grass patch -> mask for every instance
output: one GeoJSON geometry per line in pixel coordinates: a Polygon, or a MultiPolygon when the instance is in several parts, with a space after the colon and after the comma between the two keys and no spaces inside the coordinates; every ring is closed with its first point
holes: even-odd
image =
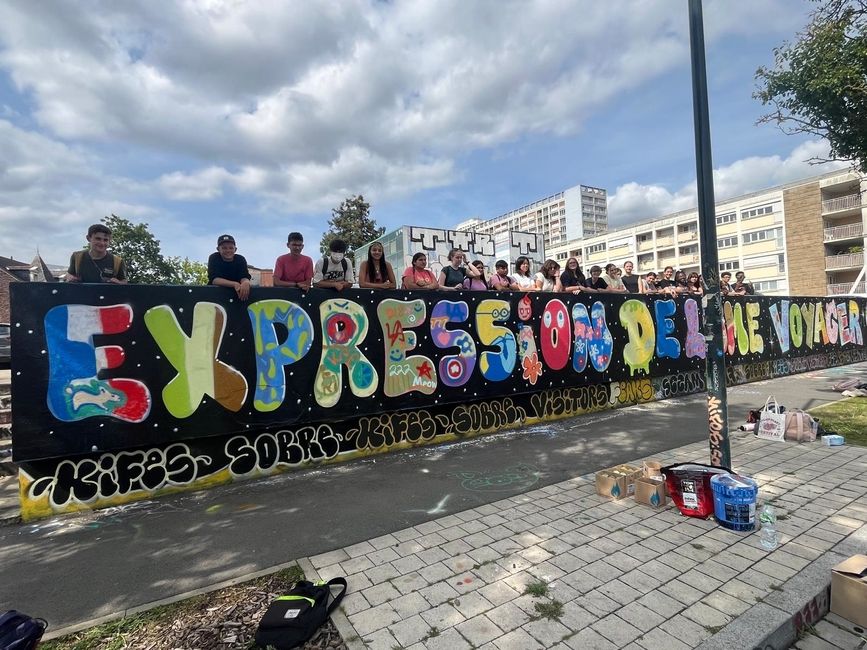
{"type": "Polygon", "coordinates": [[[701,544],[697,543],[692,543],[690,544],[694,549],[699,550],[704,550],[705,548],[705,546],[701,544]]]}
{"type": "Polygon", "coordinates": [[[772,584],[768,586],[772,591],[776,591],[781,592],[784,590],[782,586],[776,584],[772,584]]]}
{"type": "Polygon", "coordinates": [[[524,594],[528,594],[534,597],[543,597],[547,595],[549,590],[547,582],[541,581],[529,583],[525,586],[524,594]]]}
{"type": "MultiPolygon", "coordinates": [[[[276,594],[286,591],[299,580],[305,578],[302,570],[296,565],[274,574],[167,605],[162,606],[128,617],[102,624],[74,634],[40,643],[40,650],[119,650],[132,647],[150,647],[158,641],[162,643],[174,641],[168,638],[176,623],[183,622],[181,627],[187,629],[194,623],[205,624],[212,622],[209,617],[211,610],[230,611],[234,613],[240,603],[249,602],[251,592],[272,591],[276,594]]],[[[176,643],[171,647],[181,647],[176,643]]]]}
{"type": "Polygon", "coordinates": [[[557,600],[552,600],[544,602],[538,602],[533,605],[540,618],[559,621],[564,612],[564,607],[563,603],[557,600]]]}
{"type": "Polygon", "coordinates": [[[718,626],[705,625],[704,628],[706,630],[712,635],[714,635],[724,628],[723,627],[722,625],[718,626]]]}
{"type": "Polygon", "coordinates": [[[439,637],[441,631],[435,626],[430,628],[428,632],[421,640],[423,642],[431,638],[439,637]]]}
{"type": "Polygon", "coordinates": [[[860,397],[842,399],[838,401],[810,409],[809,413],[818,419],[824,429],[845,437],[845,444],[849,444],[861,446],[867,446],[867,398],[860,397]]]}

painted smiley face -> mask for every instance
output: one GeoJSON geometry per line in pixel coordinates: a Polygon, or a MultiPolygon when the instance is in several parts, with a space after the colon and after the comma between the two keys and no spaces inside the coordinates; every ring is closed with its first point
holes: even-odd
{"type": "Polygon", "coordinates": [[[518,309],[518,315],[519,319],[523,321],[527,321],[531,319],[532,313],[532,308],[531,303],[529,297],[525,295],[519,302],[518,309]]]}

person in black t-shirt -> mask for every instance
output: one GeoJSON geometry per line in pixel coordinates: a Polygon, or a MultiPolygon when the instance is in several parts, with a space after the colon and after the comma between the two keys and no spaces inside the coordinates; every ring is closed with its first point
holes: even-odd
{"type": "Polygon", "coordinates": [[[656,285],[657,289],[664,293],[670,293],[665,290],[675,286],[674,274],[674,270],[672,266],[666,266],[663,271],[663,277],[657,280],[656,285]]]}
{"type": "Polygon", "coordinates": [[[590,278],[585,280],[583,291],[592,292],[601,292],[606,291],[608,287],[606,282],[601,277],[602,269],[597,265],[595,265],[590,268],[590,278]]]}
{"type": "Polygon", "coordinates": [[[576,257],[569,257],[566,263],[565,268],[560,277],[562,287],[564,292],[575,293],[580,293],[585,283],[586,279],[580,267],[580,264],[576,257]]]}
{"type": "Polygon", "coordinates": [[[234,238],[230,235],[226,234],[219,237],[217,243],[217,252],[211,254],[208,259],[208,280],[210,284],[234,289],[240,300],[246,301],[249,296],[251,285],[251,278],[246,260],[243,256],[236,254],[236,246],[234,238]]]}
{"type": "Polygon", "coordinates": [[[77,251],[72,254],[66,278],[66,282],[95,283],[110,283],[127,284],[126,268],[122,258],[107,251],[111,238],[111,230],[105,224],[94,224],[89,227],[86,238],[89,245],[88,250],[77,251]]]}
{"type": "Polygon", "coordinates": [[[624,274],[621,276],[621,280],[629,293],[639,293],[639,277],[633,274],[634,266],[632,261],[627,261],[623,263],[624,274]]]}

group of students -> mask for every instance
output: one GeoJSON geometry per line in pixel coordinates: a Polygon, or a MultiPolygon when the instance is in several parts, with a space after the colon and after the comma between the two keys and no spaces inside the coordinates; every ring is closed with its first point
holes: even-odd
{"type": "MultiPolygon", "coordinates": [[[[358,287],[369,289],[539,291],[578,293],[630,293],[675,295],[682,294],[703,295],[703,281],[697,272],[687,273],[667,265],[660,276],[653,272],[640,276],[633,274],[633,262],[625,261],[623,271],[611,262],[603,268],[594,264],[589,270],[589,278],[584,275],[576,257],[569,258],[563,271],[555,260],[548,259],[537,273],[532,274],[530,260],[525,256],[517,257],[512,275],[505,260],[497,260],[494,274],[486,278],[483,262],[477,260],[469,263],[463,250],[452,248],[447,257],[448,262],[437,275],[428,268],[426,253],[415,253],[409,266],[403,271],[399,287],[392,265],[386,260],[382,243],[375,242],[368,247],[367,258],[360,263],[358,287]]],[[[357,283],[353,267],[345,257],[347,246],[342,239],[331,240],[327,254],[316,262],[302,253],[305,241],[299,232],[291,232],[286,240],[289,252],[277,258],[273,276],[274,287],[297,287],[307,291],[312,287],[343,290],[357,283]]],[[[88,250],[73,253],[67,275],[67,281],[126,283],[126,272],[123,259],[106,251],[112,234],[105,224],[95,224],[87,230],[88,250]]],[[[251,278],[246,259],[238,253],[233,235],[225,234],[217,239],[217,251],[208,258],[208,283],[233,289],[241,300],[246,300],[250,294],[251,278]]],[[[732,284],[730,271],[721,273],[720,287],[723,295],[753,295],[755,291],[741,270],[736,273],[736,281],[732,284]]]]}

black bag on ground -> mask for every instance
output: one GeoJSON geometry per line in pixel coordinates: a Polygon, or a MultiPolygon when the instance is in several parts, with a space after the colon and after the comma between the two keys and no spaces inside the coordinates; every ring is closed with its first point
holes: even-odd
{"type": "Polygon", "coordinates": [[[9,610],[0,615],[0,650],[31,650],[35,649],[42,637],[47,627],[47,623],[44,619],[34,618],[15,610],[9,610]]]}
{"type": "Polygon", "coordinates": [[[347,584],[345,578],[339,577],[325,582],[314,583],[303,580],[298,581],[289,593],[279,597],[270,604],[258,626],[255,637],[256,644],[263,647],[272,646],[278,650],[287,650],[298,647],[311,638],[324,623],[339,604],[346,592],[347,584]],[[333,596],[330,588],[334,585],[342,587],[337,595],[333,596]]]}

